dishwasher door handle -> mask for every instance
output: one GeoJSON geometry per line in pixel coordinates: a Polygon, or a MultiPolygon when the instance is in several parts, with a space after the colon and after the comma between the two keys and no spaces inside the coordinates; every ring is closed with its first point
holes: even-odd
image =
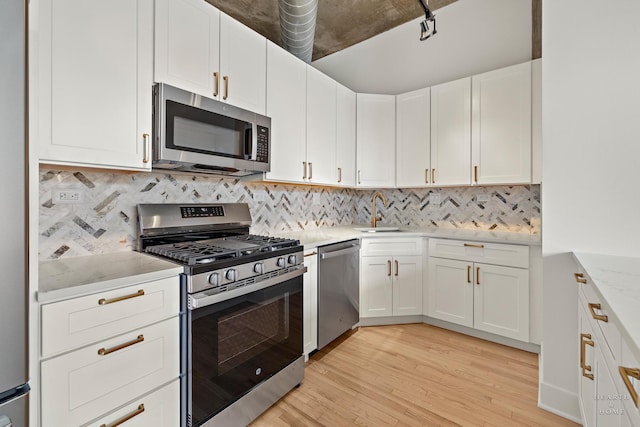
{"type": "Polygon", "coordinates": [[[351,247],[330,252],[326,252],[321,254],[321,259],[324,260],[344,255],[356,252],[358,252],[360,248],[360,245],[356,244],[354,244],[350,246],[351,247]]]}

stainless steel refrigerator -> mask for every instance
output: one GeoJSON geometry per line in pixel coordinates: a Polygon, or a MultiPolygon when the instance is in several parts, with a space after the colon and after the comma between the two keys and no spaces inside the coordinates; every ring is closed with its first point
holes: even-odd
{"type": "Polygon", "coordinates": [[[27,178],[27,142],[26,37],[26,0],[0,0],[0,239],[0,268],[3,273],[0,282],[0,427],[22,427],[28,425],[28,332],[27,286],[28,280],[27,249],[27,214],[28,189],[27,178]]]}

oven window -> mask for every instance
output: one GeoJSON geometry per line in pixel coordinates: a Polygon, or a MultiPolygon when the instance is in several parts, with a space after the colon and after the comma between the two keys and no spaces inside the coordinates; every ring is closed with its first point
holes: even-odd
{"type": "Polygon", "coordinates": [[[302,355],[302,278],[298,277],[280,284],[217,304],[192,311],[190,323],[192,346],[190,378],[193,425],[199,425],[251,390],[254,386],[273,375],[302,355]]]}
{"type": "Polygon", "coordinates": [[[166,100],[166,123],[167,129],[166,144],[170,148],[202,153],[219,155],[241,159],[245,159],[247,145],[251,142],[246,138],[251,138],[251,124],[215,113],[168,100],[166,100]]]}

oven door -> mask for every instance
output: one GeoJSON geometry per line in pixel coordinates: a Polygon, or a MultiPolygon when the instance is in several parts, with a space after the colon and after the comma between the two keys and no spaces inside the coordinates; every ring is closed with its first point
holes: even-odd
{"type": "MultiPolygon", "coordinates": [[[[208,305],[201,303],[200,308],[189,310],[188,333],[190,341],[188,363],[187,387],[189,391],[188,404],[189,417],[193,426],[198,426],[249,392],[256,386],[293,362],[301,356],[303,351],[302,312],[302,276],[305,268],[286,274],[289,278],[281,280],[276,284],[257,290],[248,290],[255,285],[247,285],[247,293],[208,305]]],[[[277,278],[265,279],[265,284],[277,278]]]]}

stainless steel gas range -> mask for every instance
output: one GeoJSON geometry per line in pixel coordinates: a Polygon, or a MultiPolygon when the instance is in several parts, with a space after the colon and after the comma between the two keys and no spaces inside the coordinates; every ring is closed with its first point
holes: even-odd
{"type": "Polygon", "coordinates": [[[294,387],[302,382],[304,369],[302,312],[303,250],[298,241],[249,234],[251,218],[247,204],[138,204],[138,250],[176,262],[185,267],[181,276],[181,311],[182,421],[184,426],[245,426],[294,387]]]}

